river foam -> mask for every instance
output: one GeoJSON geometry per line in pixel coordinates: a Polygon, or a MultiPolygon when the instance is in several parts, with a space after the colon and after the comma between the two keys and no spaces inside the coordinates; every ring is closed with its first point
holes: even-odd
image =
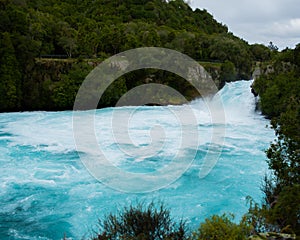
{"type": "MultiPolygon", "coordinates": [[[[197,129],[197,133],[200,137],[196,147],[194,141],[186,142],[184,151],[176,151],[182,143],[182,131],[175,113],[184,115],[185,106],[152,106],[109,108],[97,110],[95,114],[95,128],[96,138],[105,155],[116,166],[124,171],[142,174],[151,173],[171,163],[172,158],[192,159],[189,167],[177,180],[161,189],[144,193],[129,193],[117,191],[93,178],[80,160],[73,134],[73,115],[72,111],[55,112],[0,113],[0,239],[61,239],[65,235],[74,239],[79,239],[90,234],[97,224],[97,219],[126,205],[140,201],[162,200],[169,206],[175,219],[184,218],[191,228],[195,228],[208,216],[225,212],[232,212],[239,218],[247,211],[246,196],[250,195],[258,201],[261,197],[260,186],[262,178],[267,170],[264,151],[274,137],[273,131],[265,127],[269,123],[259,112],[255,112],[255,99],[250,91],[251,81],[239,81],[227,84],[218,94],[222,100],[226,121],[211,120],[211,109],[214,99],[209,106],[201,99],[193,101],[188,105],[196,117],[196,126],[190,126],[185,122],[186,131],[197,129]],[[220,157],[207,176],[199,179],[199,170],[203,165],[203,160],[208,151],[221,153],[220,157]],[[218,130],[225,130],[222,141],[211,142],[214,134],[218,134],[218,130]],[[121,121],[130,112],[129,121],[121,121]]],[[[119,177],[111,173],[112,178],[119,177]]],[[[83,153],[88,156],[89,152],[83,153]]]]}

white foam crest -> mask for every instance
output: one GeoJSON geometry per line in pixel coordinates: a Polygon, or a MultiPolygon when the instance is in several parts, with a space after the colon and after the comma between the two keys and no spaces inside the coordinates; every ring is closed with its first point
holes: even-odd
{"type": "Polygon", "coordinates": [[[190,103],[198,119],[199,123],[203,124],[207,123],[216,124],[221,123],[223,125],[224,121],[218,119],[218,113],[225,112],[225,124],[237,124],[252,125],[252,118],[257,118],[257,115],[254,114],[255,110],[255,98],[251,91],[251,85],[253,81],[239,81],[235,82],[226,83],[224,87],[212,98],[198,99],[190,103]],[[214,116],[214,119],[211,117],[214,116]]]}
{"type": "Polygon", "coordinates": [[[72,116],[71,112],[32,112],[28,113],[17,113],[11,114],[11,120],[5,126],[3,130],[11,134],[12,146],[17,145],[26,146],[26,145],[34,147],[38,151],[43,150],[53,152],[69,152],[75,150],[75,146],[73,138],[72,129],[72,116]]]}
{"type": "MultiPolygon", "coordinates": [[[[10,236],[15,238],[15,239],[32,240],[51,240],[51,238],[48,238],[43,236],[34,236],[22,233],[22,232],[12,228],[10,228],[9,231],[10,236]]],[[[70,240],[72,239],[67,239],[70,240]]],[[[42,233],[40,234],[42,235],[42,233]]]]}

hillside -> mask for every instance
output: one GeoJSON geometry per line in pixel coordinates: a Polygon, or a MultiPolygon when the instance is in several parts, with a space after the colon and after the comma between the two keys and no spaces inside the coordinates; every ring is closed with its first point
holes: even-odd
{"type": "MultiPolygon", "coordinates": [[[[1,66],[0,73],[1,86],[0,111],[39,110],[57,110],[72,109],[74,98],[81,83],[86,75],[92,68],[87,62],[98,63],[110,56],[129,49],[146,46],[164,47],[176,50],[186,54],[198,61],[211,62],[217,62],[216,66],[209,64],[211,73],[219,72],[214,75],[220,88],[226,81],[251,78],[252,64],[254,60],[268,59],[270,54],[268,48],[261,45],[250,46],[247,42],[234,36],[225,25],[217,22],[206,10],[192,9],[182,0],[167,1],[163,0],[21,0],[5,0],[0,2],[0,62],[1,66]],[[53,58],[70,58],[72,64],[66,64],[53,58]],[[46,64],[40,64],[39,58],[50,58],[46,64]]],[[[108,95],[109,99],[104,99],[100,107],[113,106],[117,97],[133,86],[128,86],[128,82],[125,78],[118,83],[123,86],[114,96],[108,95]]],[[[174,79],[173,86],[177,89],[184,89],[183,94],[189,99],[195,98],[195,92],[191,91],[190,86],[182,87],[182,81],[174,79]]],[[[170,83],[165,74],[155,74],[154,81],[166,84],[170,83]]],[[[135,75],[136,85],[140,84],[148,77],[149,72],[135,75]]]]}

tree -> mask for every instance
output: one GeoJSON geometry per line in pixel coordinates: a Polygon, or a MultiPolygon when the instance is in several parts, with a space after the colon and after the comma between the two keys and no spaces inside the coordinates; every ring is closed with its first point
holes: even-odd
{"type": "Polygon", "coordinates": [[[227,59],[221,66],[221,71],[220,78],[221,82],[229,81],[233,81],[236,80],[236,75],[237,75],[236,71],[235,66],[231,61],[227,61],[227,59]]]}
{"type": "Polygon", "coordinates": [[[221,34],[217,37],[215,37],[209,47],[210,58],[221,61],[226,61],[226,60],[230,61],[234,64],[237,69],[237,75],[239,79],[248,79],[251,77],[250,75],[252,64],[250,53],[246,47],[246,43],[241,40],[235,39],[235,37],[228,35],[221,34]]]}
{"type": "Polygon", "coordinates": [[[8,111],[17,110],[20,108],[21,94],[21,74],[18,68],[18,62],[15,56],[15,51],[11,41],[10,33],[6,32],[1,34],[0,39],[0,84],[1,82],[0,89],[0,111],[8,111]]]}
{"type": "Polygon", "coordinates": [[[254,57],[254,60],[257,61],[266,61],[270,60],[271,56],[271,53],[269,48],[261,44],[254,44],[249,47],[251,47],[250,49],[254,57]]]}
{"type": "Polygon", "coordinates": [[[177,225],[171,218],[169,210],[161,203],[157,208],[154,203],[150,203],[147,207],[143,204],[139,204],[136,206],[125,207],[124,210],[115,215],[113,214],[108,215],[105,219],[99,222],[100,226],[99,232],[93,240],[119,239],[137,239],[144,240],[142,239],[155,240],[164,239],[181,240],[188,239],[187,232],[185,225],[182,221],[177,225]]]}
{"type": "Polygon", "coordinates": [[[291,52],[278,53],[274,66],[274,71],[255,80],[254,86],[260,97],[260,105],[263,113],[267,115],[271,120],[271,124],[277,137],[266,152],[268,165],[271,172],[270,176],[266,176],[264,180],[264,184],[262,189],[265,195],[262,207],[255,212],[264,219],[264,227],[271,230],[300,233],[300,197],[299,193],[300,179],[300,83],[300,68],[295,62],[295,58],[298,48],[291,52]],[[286,63],[282,60],[287,61],[288,66],[294,63],[291,67],[282,67],[286,63]],[[284,57],[280,56],[284,53],[284,57]]]}
{"type": "MultiPolygon", "coordinates": [[[[300,43],[298,44],[297,44],[294,50],[294,65],[295,63],[298,67],[298,71],[300,68],[300,43]]],[[[300,76],[300,73],[298,73],[299,74],[300,76]]]]}
{"type": "Polygon", "coordinates": [[[206,219],[204,223],[201,224],[198,230],[194,235],[194,239],[196,240],[209,239],[220,240],[227,239],[246,240],[250,234],[251,227],[250,226],[245,220],[247,219],[243,218],[239,224],[234,223],[233,221],[234,217],[233,215],[229,215],[223,214],[222,216],[214,215],[211,217],[206,219]]]}
{"type": "Polygon", "coordinates": [[[278,47],[275,45],[274,45],[272,41],[270,41],[268,47],[271,51],[278,51],[278,47]]]}
{"type": "Polygon", "coordinates": [[[101,23],[95,21],[94,19],[86,18],[84,23],[79,27],[78,34],[78,40],[80,44],[80,50],[81,54],[86,54],[89,56],[97,57],[98,49],[101,43],[102,27],[101,23]]]}
{"type": "Polygon", "coordinates": [[[50,98],[53,103],[53,108],[59,110],[72,109],[78,91],[82,83],[86,77],[92,69],[92,67],[85,63],[74,63],[71,70],[67,73],[62,75],[60,81],[52,83],[49,87],[48,92],[51,88],[51,94],[50,98]]]}
{"type": "Polygon", "coordinates": [[[65,22],[60,22],[59,27],[60,28],[59,31],[60,36],[58,40],[58,44],[64,49],[68,56],[68,57],[72,57],[73,54],[77,47],[77,38],[78,34],[77,30],[69,26],[69,24],[65,22]]]}

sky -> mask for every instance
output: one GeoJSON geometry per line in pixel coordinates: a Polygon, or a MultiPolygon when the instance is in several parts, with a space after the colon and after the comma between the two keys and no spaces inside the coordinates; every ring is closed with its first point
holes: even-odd
{"type": "Polygon", "coordinates": [[[296,44],[300,42],[300,0],[189,0],[190,6],[194,9],[206,9],[217,21],[226,25],[233,34],[245,40],[250,44],[257,43],[268,45],[270,41],[281,50],[287,48],[295,48],[296,44]]]}

